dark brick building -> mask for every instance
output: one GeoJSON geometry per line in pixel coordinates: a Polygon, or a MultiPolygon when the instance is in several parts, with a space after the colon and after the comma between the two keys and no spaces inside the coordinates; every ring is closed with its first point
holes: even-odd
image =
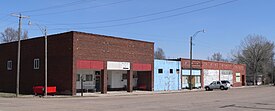
{"type": "MultiPolygon", "coordinates": [[[[86,81],[94,81],[96,82],[87,83],[87,87],[97,87],[96,91],[100,91],[105,94],[116,82],[121,81],[120,86],[126,86],[124,87],[120,87],[130,92],[134,89],[153,90],[153,80],[154,52],[154,43],[136,40],[133,40],[108,36],[93,34],[72,31],[48,36],[48,86],[57,86],[57,93],[62,94],[69,94],[74,95],[76,94],[79,80],[82,75],[85,75],[86,81]],[[123,76],[121,80],[115,80],[118,76],[113,73],[118,73],[123,76]],[[92,74],[94,75],[87,75],[92,74]]],[[[32,86],[44,85],[44,65],[45,61],[44,42],[45,42],[43,37],[39,37],[21,41],[21,44],[20,93],[32,93],[32,86]],[[35,64],[39,66],[34,66],[35,64]]],[[[0,90],[6,92],[15,92],[16,88],[17,56],[17,42],[8,43],[0,44],[0,90]]]]}

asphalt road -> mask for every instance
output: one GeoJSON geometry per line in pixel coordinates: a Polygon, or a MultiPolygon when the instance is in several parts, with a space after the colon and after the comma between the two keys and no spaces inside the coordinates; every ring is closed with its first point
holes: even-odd
{"type": "Polygon", "coordinates": [[[197,92],[177,93],[165,94],[143,95],[122,96],[106,97],[84,97],[62,98],[0,98],[0,111],[192,111],[256,111],[270,111],[275,110],[275,87],[259,87],[257,88],[251,88],[231,89],[227,91],[220,91],[220,90],[205,92],[207,91],[197,92]]]}

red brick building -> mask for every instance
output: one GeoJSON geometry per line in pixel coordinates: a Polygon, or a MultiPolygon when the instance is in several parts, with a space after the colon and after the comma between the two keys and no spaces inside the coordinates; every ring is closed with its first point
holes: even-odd
{"type": "MultiPolygon", "coordinates": [[[[225,62],[212,61],[204,60],[193,60],[192,63],[192,69],[198,71],[199,75],[198,73],[197,76],[199,80],[196,82],[195,77],[192,78],[194,83],[193,84],[197,83],[201,84],[201,88],[202,87],[206,85],[215,80],[229,80],[234,87],[244,86],[246,83],[246,65],[242,64],[236,64],[225,62]]],[[[185,80],[187,78],[188,78],[188,71],[190,71],[190,59],[180,59],[181,61],[181,65],[183,70],[187,70],[184,72],[187,72],[185,80]]],[[[182,80],[184,80],[184,78],[183,76],[182,80]]]]}
{"type": "MultiPolygon", "coordinates": [[[[141,90],[153,90],[153,81],[154,51],[154,43],[150,42],[140,41],[101,35],[93,34],[72,31],[48,36],[48,86],[57,86],[57,94],[68,94],[75,95],[79,86],[79,81],[82,77],[86,79],[84,88],[102,92],[107,94],[107,90],[118,89],[124,89],[130,92],[134,89],[141,90]]],[[[20,93],[32,93],[32,86],[44,85],[44,65],[45,61],[44,42],[45,38],[41,37],[21,41],[21,46],[20,82],[20,93]]],[[[9,43],[0,44],[0,91],[9,92],[16,92],[17,52],[17,42],[13,42],[9,43]]]]}

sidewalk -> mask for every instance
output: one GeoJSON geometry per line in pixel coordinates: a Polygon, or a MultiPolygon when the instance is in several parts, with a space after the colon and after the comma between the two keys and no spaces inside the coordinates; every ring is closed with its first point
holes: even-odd
{"type": "MultiPolygon", "coordinates": [[[[141,95],[148,95],[163,94],[180,93],[198,92],[205,91],[204,89],[191,89],[193,90],[185,89],[180,89],[182,90],[168,91],[134,91],[130,93],[125,91],[110,91],[106,93],[108,94],[101,94],[100,92],[92,93],[83,93],[83,97],[102,97],[119,96],[124,96],[141,95]]],[[[241,87],[233,87],[230,89],[235,89],[250,88],[265,87],[267,86],[243,86],[241,87]]],[[[77,93],[76,96],[76,97],[80,97],[81,95],[81,93],[77,93]]]]}
{"type": "MultiPolygon", "coordinates": [[[[100,92],[92,93],[83,93],[83,96],[86,97],[103,97],[118,96],[125,96],[140,95],[148,95],[163,94],[178,93],[194,92],[205,91],[202,89],[192,89],[194,90],[182,89],[184,90],[168,91],[135,91],[128,93],[130,92],[122,91],[110,91],[106,93],[108,94],[101,94],[100,92]]],[[[81,93],[77,93],[76,96],[77,97],[81,96],[81,93]]]]}
{"type": "MultiPolygon", "coordinates": [[[[195,89],[191,90],[185,89],[181,89],[183,90],[169,91],[135,91],[128,93],[130,92],[122,91],[110,91],[106,93],[108,94],[101,94],[100,92],[90,93],[83,93],[83,97],[104,97],[121,96],[126,96],[143,95],[152,95],[163,94],[180,93],[184,93],[199,92],[206,91],[203,89],[195,89]]],[[[77,93],[75,96],[65,95],[57,95],[53,96],[49,95],[45,98],[66,98],[77,97],[81,97],[81,93],[77,93]]],[[[272,87],[270,86],[244,86],[240,87],[233,87],[230,89],[235,89],[250,88],[267,87],[272,87]]],[[[0,91],[0,97],[5,97],[10,98],[15,97],[15,94],[11,93],[1,93],[0,91]]],[[[20,95],[19,98],[40,98],[39,96],[29,95],[20,95]]]]}

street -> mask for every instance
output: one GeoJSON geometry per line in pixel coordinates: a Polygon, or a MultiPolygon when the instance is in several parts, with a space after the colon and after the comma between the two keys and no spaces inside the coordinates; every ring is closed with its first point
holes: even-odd
{"type": "Polygon", "coordinates": [[[80,97],[58,98],[0,98],[0,111],[192,111],[256,111],[270,111],[275,110],[275,87],[257,87],[255,88],[241,88],[231,89],[227,91],[214,90],[214,91],[189,92],[183,93],[160,94],[140,95],[123,96],[101,97],[80,97]]]}

